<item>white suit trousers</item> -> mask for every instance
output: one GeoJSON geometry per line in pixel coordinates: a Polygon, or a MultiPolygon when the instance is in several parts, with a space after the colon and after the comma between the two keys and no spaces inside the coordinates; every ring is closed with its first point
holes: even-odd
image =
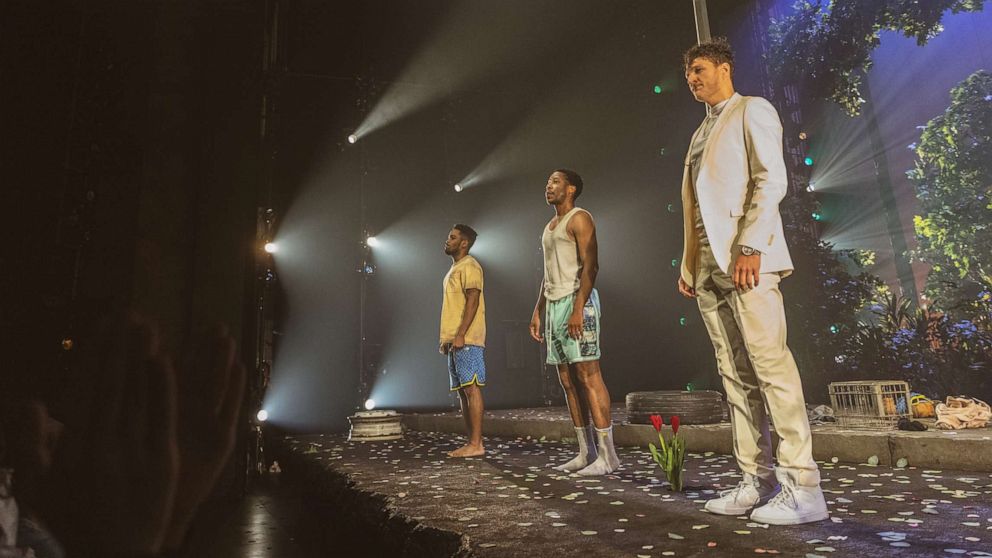
{"type": "Polygon", "coordinates": [[[775,484],[767,408],[780,440],[777,452],[778,467],[787,470],[800,486],[817,486],[821,478],[812,455],[812,440],[798,368],[786,342],[787,330],[782,295],[778,287],[781,276],[776,273],[761,273],[758,287],[740,294],[735,290],[732,278],[719,268],[709,245],[699,246],[699,266],[695,283],[698,307],[714,347],[719,370],[727,396],[734,441],[734,453],[741,471],[755,475],[769,487],[775,484]]]}

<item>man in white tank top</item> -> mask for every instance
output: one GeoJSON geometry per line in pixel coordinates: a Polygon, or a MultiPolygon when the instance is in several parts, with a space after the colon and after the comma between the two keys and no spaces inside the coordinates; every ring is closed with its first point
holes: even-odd
{"type": "Polygon", "coordinates": [[[575,206],[575,199],[583,192],[582,178],[572,170],[558,169],[549,176],[545,191],[547,203],[555,209],[555,215],[545,228],[542,237],[544,260],[544,278],[530,325],[530,334],[538,342],[547,341],[547,363],[556,366],[579,443],[579,454],[574,459],[554,468],[564,472],[575,472],[583,477],[610,474],[620,466],[614,449],[609,394],[602,377],[599,362],[600,307],[598,294],[594,287],[598,266],[598,253],[595,225],[589,212],[575,206]],[[542,331],[542,314],[545,326],[542,331]]]}

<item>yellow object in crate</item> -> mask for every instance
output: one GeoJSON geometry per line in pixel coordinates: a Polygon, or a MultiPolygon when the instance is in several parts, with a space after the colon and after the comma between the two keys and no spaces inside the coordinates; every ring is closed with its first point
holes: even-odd
{"type": "Polygon", "coordinates": [[[829,384],[829,393],[832,406],[839,425],[855,428],[863,428],[884,430],[896,428],[900,418],[910,418],[911,412],[909,386],[907,382],[891,380],[875,380],[871,381],[836,382],[829,384]]]}
{"type": "Polygon", "coordinates": [[[925,396],[917,394],[911,397],[912,413],[914,418],[932,418],[936,416],[934,402],[925,396]]]}

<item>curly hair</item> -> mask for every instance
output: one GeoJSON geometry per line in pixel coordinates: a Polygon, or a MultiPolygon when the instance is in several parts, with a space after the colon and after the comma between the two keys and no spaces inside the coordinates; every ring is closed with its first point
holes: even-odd
{"type": "Polygon", "coordinates": [[[683,53],[683,70],[687,69],[690,64],[697,58],[704,58],[712,62],[718,66],[721,64],[726,63],[730,65],[731,76],[733,75],[734,65],[734,54],[731,46],[728,40],[724,37],[717,37],[693,46],[683,53]]]}
{"type": "Polygon", "coordinates": [[[565,176],[567,183],[572,185],[576,188],[573,201],[581,195],[584,185],[581,176],[576,172],[572,170],[563,168],[559,168],[552,172],[560,172],[565,176]]]}
{"type": "Polygon", "coordinates": [[[467,225],[458,223],[452,226],[452,229],[458,230],[462,237],[469,242],[468,246],[469,250],[474,244],[478,235],[478,234],[474,229],[467,225]]]}

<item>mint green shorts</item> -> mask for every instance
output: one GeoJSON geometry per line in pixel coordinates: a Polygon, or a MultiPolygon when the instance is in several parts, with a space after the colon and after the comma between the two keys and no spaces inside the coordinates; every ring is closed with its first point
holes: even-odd
{"type": "Polygon", "coordinates": [[[600,332],[600,304],[597,290],[593,289],[583,309],[583,331],[579,340],[568,336],[567,323],[574,306],[575,293],[554,301],[548,301],[546,305],[545,326],[545,338],[547,345],[547,363],[554,365],[600,360],[599,338],[600,332]]]}

